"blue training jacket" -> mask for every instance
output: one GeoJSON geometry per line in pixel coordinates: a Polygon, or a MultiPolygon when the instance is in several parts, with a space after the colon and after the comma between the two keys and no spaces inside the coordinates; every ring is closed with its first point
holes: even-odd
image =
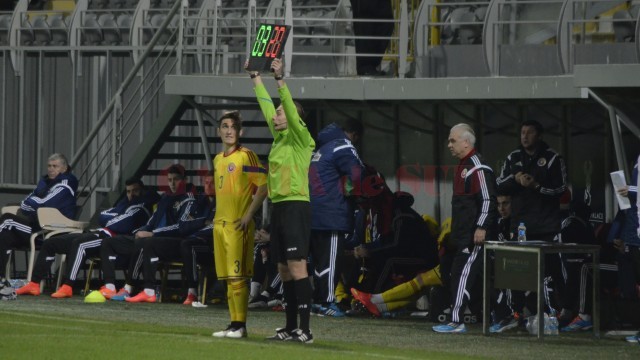
{"type": "Polygon", "coordinates": [[[364,166],[357,153],[355,148],[346,136],[342,129],[336,124],[332,123],[319,132],[318,136],[317,149],[312,158],[309,171],[310,200],[313,215],[311,225],[312,230],[326,230],[351,232],[353,228],[353,208],[347,196],[354,195],[352,189],[358,190],[361,185],[361,180],[364,173],[364,166]]]}
{"type": "MultiPolygon", "coordinates": [[[[195,217],[196,207],[194,205],[195,200],[193,192],[188,191],[177,193],[165,193],[158,202],[157,209],[149,220],[145,225],[135,231],[150,231],[154,233],[154,236],[169,237],[175,237],[180,235],[179,228],[180,221],[186,221],[191,217],[195,217]]],[[[188,189],[193,188],[192,186],[187,186],[188,189]]]]}
{"type": "Polygon", "coordinates": [[[211,200],[207,195],[202,194],[202,195],[197,196],[194,206],[196,209],[196,216],[198,217],[188,219],[179,223],[180,236],[184,236],[195,237],[203,239],[209,239],[213,237],[213,219],[215,215],[216,206],[215,199],[211,200]],[[208,226],[206,223],[207,219],[209,222],[208,226]]]}
{"type": "Polygon", "coordinates": [[[56,208],[64,215],[68,218],[74,219],[76,215],[76,193],[78,185],[78,180],[72,173],[68,172],[59,174],[56,178],[50,180],[46,174],[40,179],[35,190],[25,199],[21,202],[21,211],[35,221],[37,214],[37,209],[43,207],[49,207],[56,208]]]}
{"type": "Polygon", "coordinates": [[[145,225],[151,217],[153,210],[153,205],[159,201],[160,197],[155,191],[146,191],[140,196],[134,197],[131,201],[125,196],[115,204],[115,206],[100,213],[98,221],[102,228],[100,230],[106,233],[110,236],[121,235],[129,235],[139,228],[145,225]]]}

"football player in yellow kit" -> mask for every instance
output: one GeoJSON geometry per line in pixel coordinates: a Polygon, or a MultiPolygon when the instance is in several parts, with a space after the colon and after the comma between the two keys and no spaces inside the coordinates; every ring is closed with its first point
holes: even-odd
{"type": "Polygon", "coordinates": [[[241,338],[247,336],[246,321],[249,291],[248,282],[253,274],[254,223],[253,216],[267,196],[267,173],[254,152],[240,145],[239,139],[242,134],[242,122],[239,112],[224,113],[219,122],[218,133],[222,141],[224,150],[213,159],[216,196],[216,213],[214,219],[214,253],[217,278],[227,280],[227,294],[231,323],[225,330],[214,332],[213,337],[241,338]]]}

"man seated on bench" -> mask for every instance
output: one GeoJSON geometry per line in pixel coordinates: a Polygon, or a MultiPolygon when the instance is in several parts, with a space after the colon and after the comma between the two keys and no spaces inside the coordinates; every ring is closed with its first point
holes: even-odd
{"type": "Polygon", "coordinates": [[[63,215],[71,219],[76,218],[76,195],[78,180],[71,172],[71,167],[63,154],[55,153],[49,156],[47,164],[47,174],[40,179],[34,191],[22,201],[18,214],[5,214],[0,217],[0,290],[10,287],[5,272],[11,249],[18,247],[29,247],[30,239],[33,231],[39,231],[40,227],[37,218],[37,209],[45,207],[57,208],[63,215]]]}

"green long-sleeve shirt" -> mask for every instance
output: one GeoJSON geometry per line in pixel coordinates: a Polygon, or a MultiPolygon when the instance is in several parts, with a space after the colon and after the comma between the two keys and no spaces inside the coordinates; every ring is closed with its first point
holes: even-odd
{"type": "Polygon", "coordinates": [[[280,97],[287,119],[287,129],[280,131],[274,130],[273,118],[276,113],[276,109],[271,98],[263,85],[257,85],[255,90],[259,104],[274,139],[269,155],[268,184],[269,197],[273,203],[284,201],[309,201],[309,195],[308,174],[312,152],[315,147],[315,143],[304,122],[299,115],[288,88],[284,86],[278,89],[280,97]]]}

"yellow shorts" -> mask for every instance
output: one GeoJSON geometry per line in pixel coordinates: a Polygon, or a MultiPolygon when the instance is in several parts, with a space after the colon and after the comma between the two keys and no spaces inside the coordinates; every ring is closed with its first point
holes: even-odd
{"type": "Polygon", "coordinates": [[[235,230],[235,224],[228,222],[216,222],[213,229],[214,235],[214,252],[215,266],[218,279],[239,278],[249,278],[253,276],[253,254],[255,225],[253,221],[249,224],[247,231],[235,230]]]}

